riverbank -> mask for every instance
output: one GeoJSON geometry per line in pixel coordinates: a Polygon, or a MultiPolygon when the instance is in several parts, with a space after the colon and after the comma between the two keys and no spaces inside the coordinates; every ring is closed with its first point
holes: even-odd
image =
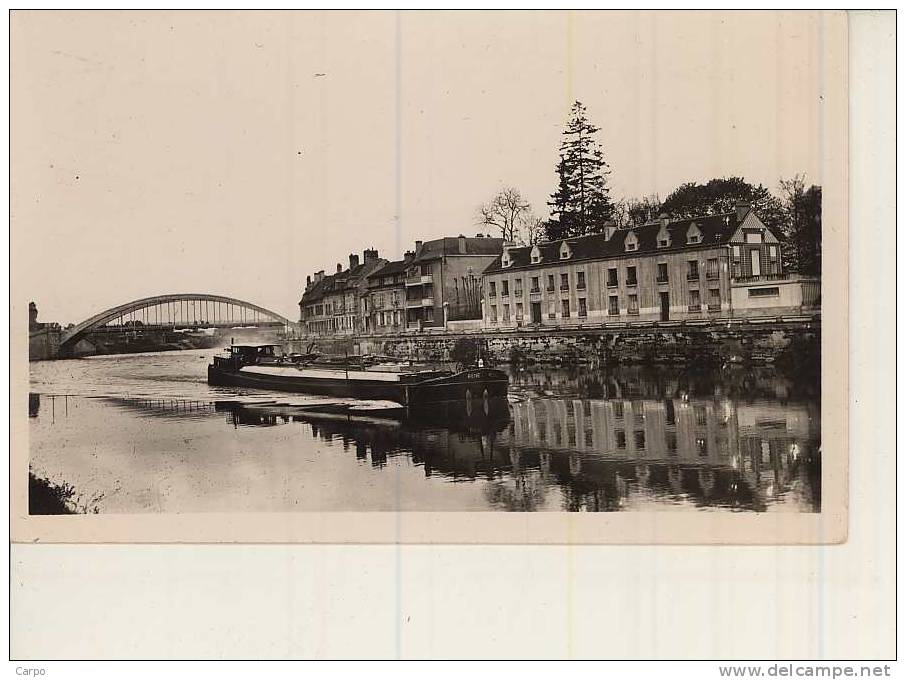
{"type": "Polygon", "coordinates": [[[454,345],[465,337],[477,343],[485,357],[493,363],[533,364],[664,365],[722,365],[726,364],[796,366],[816,371],[820,363],[820,316],[799,320],[770,319],[743,323],[685,324],[649,324],[642,326],[629,326],[568,329],[528,328],[505,332],[501,331],[422,333],[311,338],[293,341],[292,351],[314,351],[338,354],[371,354],[428,362],[449,362],[454,345]]]}

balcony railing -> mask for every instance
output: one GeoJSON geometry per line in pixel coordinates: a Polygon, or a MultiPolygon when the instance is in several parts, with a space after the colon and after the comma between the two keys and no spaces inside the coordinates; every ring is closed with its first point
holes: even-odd
{"type": "Polygon", "coordinates": [[[521,289],[517,289],[514,293],[514,296],[518,298],[521,298],[523,294],[523,292],[521,289]]]}
{"type": "Polygon", "coordinates": [[[696,271],[696,273],[688,273],[686,277],[687,281],[698,281],[699,279],[699,275],[696,271]]]}
{"type": "Polygon", "coordinates": [[[711,312],[717,312],[721,311],[721,306],[720,302],[715,304],[709,304],[708,307],[708,311],[711,312]]]}
{"type": "MultiPolygon", "coordinates": [[[[616,280],[608,280],[606,284],[608,288],[617,288],[618,286],[618,281],[616,280]]],[[[627,285],[634,285],[634,282],[627,281],[627,285]]]]}
{"type": "Polygon", "coordinates": [[[687,309],[691,312],[697,312],[701,311],[701,305],[699,304],[690,304],[687,309]]]}
{"type": "Polygon", "coordinates": [[[562,291],[569,291],[570,288],[568,284],[561,284],[560,289],[562,291]]]}
{"type": "Polygon", "coordinates": [[[491,291],[490,293],[489,291],[488,297],[493,299],[494,298],[498,297],[497,296],[495,291],[491,291]]]}
{"type": "Polygon", "coordinates": [[[657,277],[657,283],[666,283],[670,280],[669,279],[668,275],[664,274],[665,275],[658,274],[657,277]]]}
{"type": "Polygon", "coordinates": [[[706,277],[709,280],[715,280],[719,278],[719,272],[714,271],[711,271],[707,272],[706,277]]]}
{"type": "Polygon", "coordinates": [[[412,276],[408,276],[405,281],[407,286],[420,285],[426,283],[432,283],[433,279],[431,275],[414,275],[412,276]]]}
{"type": "MultiPolygon", "coordinates": [[[[626,284],[628,286],[636,286],[637,284],[637,279],[633,278],[634,279],[627,279],[626,284]]],[[[613,285],[616,286],[616,284],[613,285]]]]}
{"type": "Polygon", "coordinates": [[[534,295],[535,294],[539,294],[541,293],[541,289],[537,287],[534,287],[530,289],[530,294],[534,295]]]}
{"type": "Polygon", "coordinates": [[[739,277],[741,276],[734,277],[734,282],[745,283],[751,283],[763,281],[774,281],[785,280],[789,278],[789,273],[773,273],[771,274],[763,274],[755,276],[751,276],[739,277]]]}
{"type": "Polygon", "coordinates": [[[639,315],[639,309],[637,308],[630,308],[627,310],[627,314],[632,315],[639,315]]]}
{"type": "Polygon", "coordinates": [[[586,288],[586,284],[583,282],[578,282],[576,288],[578,290],[585,290],[586,288]]]}
{"type": "Polygon", "coordinates": [[[546,287],[546,291],[549,292],[554,292],[555,290],[555,286],[551,285],[550,285],[546,287]]]}

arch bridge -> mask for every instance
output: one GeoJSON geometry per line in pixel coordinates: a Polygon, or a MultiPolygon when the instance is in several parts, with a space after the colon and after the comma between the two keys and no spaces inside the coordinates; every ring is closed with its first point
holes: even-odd
{"type": "Polygon", "coordinates": [[[143,298],[113,307],[96,314],[62,333],[60,344],[62,350],[70,349],[87,335],[101,331],[123,332],[128,331],[191,328],[287,328],[295,325],[289,319],[273,311],[246,301],[226,296],[198,293],[176,293],[143,298]]]}

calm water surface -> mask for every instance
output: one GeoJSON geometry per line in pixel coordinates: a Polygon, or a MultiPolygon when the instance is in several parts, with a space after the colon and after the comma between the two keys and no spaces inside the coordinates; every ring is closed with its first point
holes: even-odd
{"type": "Polygon", "coordinates": [[[204,379],[213,351],[194,350],[36,363],[31,364],[30,462],[33,473],[58,484],[71,484],[82,507],[104,513],[383,510],[631,511],[646,510],[820,512],[820,411],[817,390],[776,374],[772,369],[728,369],[695,374],[675,368],[539,369],[513,370],[508,402],[449,405],[414,418],[333,418],[304,414],[294,407],[314,404],[325,399],[283,393],[208,387],[204,379]]]}

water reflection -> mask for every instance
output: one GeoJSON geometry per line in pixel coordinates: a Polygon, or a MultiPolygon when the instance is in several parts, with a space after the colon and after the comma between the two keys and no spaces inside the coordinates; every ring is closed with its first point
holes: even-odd
{"type": "MultiPolygon", "coordinates": [[[[568,371],[537,369],[512,373],[511,399],[446,404],[415,412],[397,408],[358,410],[340,406],[333,409],[283,395],[253,399],[233,398],[224,401],[115,396],[91,400],[145,425],[129,427],[129,441],[110,455],[120,456],[123,469],[134,469],[135,437],[145,437],[142,467],[166,472],[171,484],[201,475],[206,493],[222,493],[224,509],[229,509],[231,485],[243,489],[242,502],[251,503],[246,478],[236,477],[237,466],[270,481],[260,507],[270,508],[275,480],[332,489],[330,498],[309,509],[362,510],[386,508],[388,485],[394,486],[396,507],[411,509],[463,509],[605,511],[687,508],[751,511],[783,510],[817,512],[821,506],[820,413],[816,394],[767,370],[691,373],[682,371],[633,369],[568,371]],[[197,440],[205,455],[185,459],[183,471],[172,465],[183,444],[197,440]],[[178,442],[173,450],[157,453],[166,437],[178,442]],[[219,451],[229,452],[230,462],[216,458],[219,451]],[[348,466],[368,472],[368,482],[348,466]],[[399,478],[401,468],[414,472],[399,478]],[[236,448],[240,440],[252,449],[236,448]],[[341,460],[328,454],[338,450],[341,460]]],[[[59,418],[59,398],[33,396],[29,399],[29,415],[36,420],[59,418]]],[[[129,482],[154,488],[159,480],[141,478],[142,472],[129,482]]],[[[101,427],[119,428],[112,420],[88,429],[96,438],[101,427]]],[[[187,487],[184,505],[198,503],[187,487]]],[[[291,501],[296,504],[309,502],[310,494],[291,501]]],[[[134,496],[144,498],[149,494],[137,487],[134,496]]],[[[93,410],[76,409],[83,419],[93,410]]]]}

